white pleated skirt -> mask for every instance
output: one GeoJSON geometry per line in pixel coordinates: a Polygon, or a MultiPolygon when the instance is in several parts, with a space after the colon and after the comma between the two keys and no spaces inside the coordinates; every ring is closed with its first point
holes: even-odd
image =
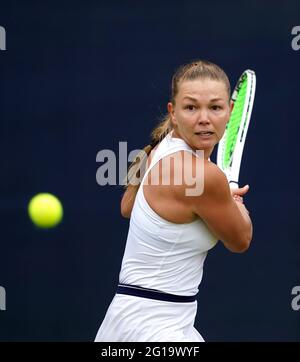
{"type": "Polygon", "coordinates": [[[195,317],[197,312],[197,301],[184,303],[176,302],[163,301],[128,295],[122,294],[116,294],[111,303],[95,338],[95,342],[204,342],[203,338],[194,326],[195,317]]]}

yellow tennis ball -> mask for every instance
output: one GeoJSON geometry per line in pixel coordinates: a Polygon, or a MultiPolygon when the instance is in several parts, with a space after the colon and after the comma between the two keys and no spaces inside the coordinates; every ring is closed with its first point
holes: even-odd
{"type": "Polygon", "coordinates": [[[28,211],[30,218],[35,225],[41,228],[49,228],[54,227],[61,222],[63,215],[63,208],[61,203],[58,198],[53,195],[49,193],[40,193],[33,197],[30,201],[28,207],[28,211]]]}

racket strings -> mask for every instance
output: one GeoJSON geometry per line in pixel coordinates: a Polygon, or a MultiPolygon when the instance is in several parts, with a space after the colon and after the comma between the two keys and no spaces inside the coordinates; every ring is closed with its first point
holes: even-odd
{"type": "Polygon", "coordinates": [[[226,128],[226,137],[224,145],[225,149],[223,155],[223,164],[225,168],[228,167],[231,161],[231,157],[233,153],[237,140],[239,130],[241,123],[246,99],[247,89],[247,76],[242,82],[235,101],[234,104],[234,108],[232,112],[231,116],[226,128]]]}

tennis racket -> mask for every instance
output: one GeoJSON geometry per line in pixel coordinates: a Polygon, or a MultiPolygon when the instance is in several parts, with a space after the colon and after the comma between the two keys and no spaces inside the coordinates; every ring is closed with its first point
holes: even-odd
{"type": "Polygon", "coordinates": [[[243,151],[248,129],[255,96],[256,84],[256,76],[254,71],[250,70],[247,70],[243,72],[236,85],[231,98],[234,103],[234,107],[232,112],[224,134],[218,145],[217,160],[217,164],[225,174],[231,188],[238,188],[239,175],[243,151]]]}

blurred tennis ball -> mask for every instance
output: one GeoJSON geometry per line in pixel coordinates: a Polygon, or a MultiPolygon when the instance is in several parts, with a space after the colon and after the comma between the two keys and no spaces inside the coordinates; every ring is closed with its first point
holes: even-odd
{"type": "Polygon", "coordinates": [[[50,228],[54,227],[61,222],[63,215],[63,208],[61,203],[58,198],[53,195],[49,193],[39,193],[32,198],[29,203],[28,207],[28,211],[30,218],[35,225],[41,228],[50,228]]]}

